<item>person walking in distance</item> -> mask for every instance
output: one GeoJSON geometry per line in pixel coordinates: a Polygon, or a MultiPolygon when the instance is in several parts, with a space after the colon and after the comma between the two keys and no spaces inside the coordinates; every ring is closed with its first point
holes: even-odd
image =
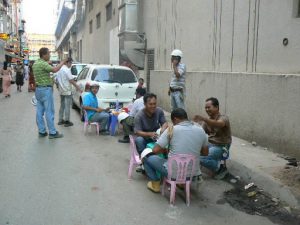
{"type": "Polygon", "coordinates": [[[16,78],[17,91],[21,92],[22,91],[21,88],[24,84],[24,68],[20,61],[17,61],[17,65],[15,66],[16,78]]]}
{"type": "Polygon", "coordinates": [[[60,138],[64,136],[58,132],[55,127],[54,122],[54,111],[53,88],[53,81],[50,76],[50,72],[55,73],[59,71],[64,64],[65,64],[66,60],[61,61],[55,68],[48,64],[50,57],[50,52],[48,48],[41,48],[39,51],[40,60],[39,58],[33,65],[33,72],[36,84],[35,96],[37,101],[36,118],[36,122],[38,127],[39,133],[39,137],[46,137],[48,134],[46,130],[44,119],[44,113],[45,116],[49,133],[49,139],[60,138]]]}
{"type": "Polygon", "coordinates": [[[10,89],[12,77],[12,71],[8,67],[8,63],[6,62],[4,62],[3,67],[0,71],[0,74],[2,77],[3,95],[4,93],[5,97],[5,98],[10,97],[10,89]]]}
{"type": "Polygon", "coordinates": [[[181,59],[183,55],[182,51],[178,49],[174,49],[171,54],[172,74],[169,90],[169,94],[171,99],[171,106],[172,110],[179,108],[185,109],[185,104],[184,100],[185,96],[185,84],[186,68],[185,64],[181,63],[181,59]]]}
{"type": "Polygon", "coordinates": [[[60,95],[61,103],[59,113],[59,120],[58,125],[63,125],[63,123],[65,127],[73,126],[73,124],[70,120],[70,110],[72,102],[72,85],[79,91],[77,92],[81,92],[80,88],[76,83],[70,69],[72,65],[72,60],[73,59],[69,58],[68,59],[61,69],[57,74],[58,87],[60,95]]]}

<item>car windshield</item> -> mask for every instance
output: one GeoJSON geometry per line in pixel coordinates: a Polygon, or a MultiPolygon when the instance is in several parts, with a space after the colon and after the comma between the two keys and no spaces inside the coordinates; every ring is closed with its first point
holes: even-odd
{"type": "Polygon", "coordinates": [[[133,83],[137,82],[136,78],[132,71],[128,70],[120,69],[115,69],[101,68],[97,68],[93,71],[91,79],[95,81],[101,82],[112,83],[121,83],[119,84],[128,83],[133,83]]]}

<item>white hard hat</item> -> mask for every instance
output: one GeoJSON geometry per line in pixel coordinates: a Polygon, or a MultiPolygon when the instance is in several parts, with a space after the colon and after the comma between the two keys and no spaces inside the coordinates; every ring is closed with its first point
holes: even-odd
{"type": "Polygon", "coordinates": [[[98,82],[94,81],[92,81],[89,83],[90,87],[94,86],[98,86],[99,88],[99,86],[98,82]]]}
{"type": "Polygon", "coordinates": [[[145,148],[141,154],[141,159],[143,160],[144,157],[151,153],[153,153],[152,149],[150,148],[145,148]]]}
{"type": "Polygon", "coordinates": [[[129,114],[125,112],[121,112],[118,116],[118,121],[120,122],[125,119],[129,116],[129,114]]]}
{"type": "Polygon", "coordinates": [[[171,54],[171,56],[178,56],[182,58],[183,56],[183,55],[182,51],[178,49],[174,49],[171,54]]]}

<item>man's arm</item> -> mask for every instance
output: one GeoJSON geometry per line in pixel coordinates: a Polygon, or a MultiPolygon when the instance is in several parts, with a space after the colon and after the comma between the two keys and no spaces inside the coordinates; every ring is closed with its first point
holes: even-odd
{"type": "Polygon", "coordinates": [[[215,120],[203,117],[199,115],[195,115],[193,121],[200,123],[198,122],[203,121],[208,125],[212,127],[222,128],[223,127],[226,125],[225,121],[223,119],[215,120]]]}
{"type": "Polygon", "coordinates": [[[65,63],[67,60],[67,59],[63,60],[55,67],[52,67],[52,71],[51,72],[53,73],[57,73],[65,63]]]}
{"type": "Polygon", "coordinates": [[[82,93],[82,90],[80,88],[77,84],[75,80],[73,79],[68,81],[77,89],[75,90],[80,91],[78,92],[82,93]]]}
{"type": "Polygon", "coordinates": [[[167,153],[168,153],[168,150],[164,148],[163,148],[159,145],[157,143],[153,149],[153,153],[156,154],[164,153],[162,154],[167,153]]]}

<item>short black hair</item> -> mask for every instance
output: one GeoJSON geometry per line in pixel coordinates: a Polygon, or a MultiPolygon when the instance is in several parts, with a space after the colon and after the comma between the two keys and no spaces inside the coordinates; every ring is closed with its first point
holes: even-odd
{"type": "Polygon", "coordinates": [[[218,99],[214,97],[209,97],[211,98],[206,99],[206,102],[211,101],[213,106],[219,108],[219,103],[218,99]]]}
{"type": "Polygon", "coordinates": [[[41,59],[42,57],[42,56],[46,55],[49,51],[49,49],[44,47],[39,50],[39,55],[41,59]]]}
{"type": "Polygon", "coordinates": [[[187,120],[188,118],[187,114],[185,110],[181,108],[178,108],[174,109],[171,113],[171,120],[175,120],[173,119],[177,118],[181,120],[187,120]]]}
{"type": "Polygon", "coordinates": [[[144,79],[142,78],[137,79],[140,81],[143,81],[144,83],[144,79]]]}
{"type": "Polygon", "coordinates": [[[146,93],[146,89],[144,88],[137,88],[136,90],[136,94],[141,95],[139,96],[144,96],[146,93]]]}
{"type": "Polygon", "coordinates": [[[148,100],[149,99],[153,98],[157,99],[157,96],[153,93],[146,93],[143,98],[144,102],[144,104],[146,104],[148,100]]]}
{"type": "Polygon", "coordinates": [[[69,57],[66,62],[67,63],[72,63],[73,61],[74,60],[70,57],[69,57]]]}

